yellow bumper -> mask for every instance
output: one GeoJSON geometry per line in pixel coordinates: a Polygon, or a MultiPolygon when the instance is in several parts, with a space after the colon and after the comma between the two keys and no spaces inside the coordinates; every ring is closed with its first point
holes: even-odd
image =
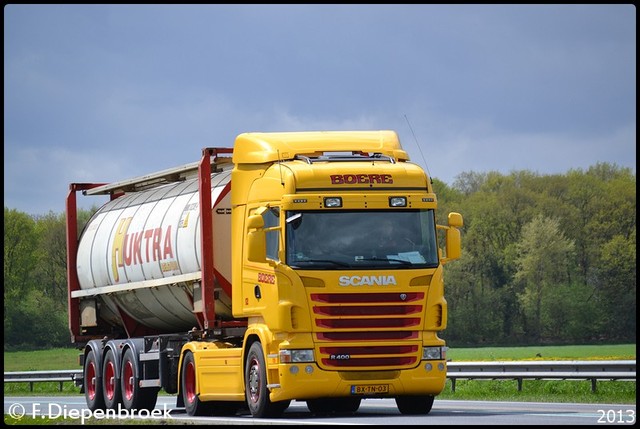
{"type": "Polygon", "coordinates": [[[446,361],[422,361],[418,367],[412,370],[396,371],[370,371],[364,372],[326,371],[322,370],[314,363],[279,364],[279,385],[269,386],[271,393],[270,397],[271,401],[296,400],[303,400],[324,397],[342,397],[356,395],[367,397],[391,397],[403,395],[438,395],[443,391],[446,380],[446,361]]]}

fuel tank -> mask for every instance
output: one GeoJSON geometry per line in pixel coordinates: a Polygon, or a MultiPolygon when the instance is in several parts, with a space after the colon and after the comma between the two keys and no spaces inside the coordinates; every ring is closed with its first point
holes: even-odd
{"type": "MultiPolygon", "coordinates": [[[[160,332],[173,333],[199,326],[194,311],[194,280],[201,269],[201,247],[198,179],[190,179],[124,195],[107,203],[99,209],[87,224],[80,237],[77,256],[77,271],[81,290],[101,288],[97,297],[98,317],[108,324],[121,326],[130,319],[160,332]],[[177,282],[169,282],[173,276],[177,282]]],[[[213,228],[213,251],[216,285],[215,313],[224,318],[232,318],[231,299],[222,289],[231,290],[231,223],[230,170],[211,174],[212,208],[205,213],[211,213],[213,228]]],[[[196,289],[196,300],[201,290],[196,289]]]]}

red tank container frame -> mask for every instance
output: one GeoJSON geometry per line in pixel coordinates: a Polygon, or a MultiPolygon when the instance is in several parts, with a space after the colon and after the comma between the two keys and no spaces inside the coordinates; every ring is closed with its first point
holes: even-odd
{"type": "MultiPolygon", "coordinates": [[[[195,311],[200,330],[205,334],[224,327],[246,327],[246,321],[221,321],[216,319],[214,290],[216,279],[214,266],[213,221],[210,211],[212,206],[211,187],[211,179],[212,167],[231,157],[221,155],[234,153],[232,148],[203,148],[201,159],[197,164],[199,197],[202,268],[201,291],[202,311],[195,311]]],[[[113,200],[124,195],[123,188],[135,189],[135,182],[129,182],[121,187],[114,186],[110,187],[108,183],[73,183],[69,185],[69,192],[66,199],[67,280],[68,286],[68,321],[72,343],[80,343],[95,339],[96,335],[84,335],[81,330],[80,321],[80,299],[72,296],[73,292],[81,290],[77,272],[77,254],[79,242],[77,208],[77,191],[86,195],[91,189],[96,191],[90,195],[108,195],[113,200]],[[95,189],[104,186],[104,190],[95,189]]],[[[141,325],[120,309],[119,314],[128,337],[155,334],[154,330],[141,325]]],[[[175,172],[166,171],[164,175],[154,177],[146,175],[145,180],[175,180],[175,172]]],[[[225,282],[221,282],[226,293],[231,297],[231,290],[225,282]]]]}

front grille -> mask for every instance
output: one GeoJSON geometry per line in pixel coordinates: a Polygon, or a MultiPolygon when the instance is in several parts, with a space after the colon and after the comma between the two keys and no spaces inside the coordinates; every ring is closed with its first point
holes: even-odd
{"type": "Polygon", "coordinates": [[[414,367],[420,361],[421,345],[421,338],[419,334],[423,321],[425,293],[421,292],[402,293],[398,292],[384,292],[380,293],[348,293],[344,294],[312,293],[311,297],[316,332],[315,337],[319,341],[318,362],[324,369],[351,370],[399,369],[414,367]],[[321,343],[332,342],[332,346],[326,346],[321,343]]]}
{"type": "Polygon", "coordinates": [[[417,357],[396,357],[355,358],[351,358],[347,360],[334,360],[327,358],[322,358],[321,363],[327,367],[342,368],[349,368],[358,367],[359,369],[363,367],[386,367],[409,366],[413,366],[417,361],[417,357]]]}
{"type": "Polygon", "coordinates": [[[358,331],[356,332],[319,332],[316,334],[316,338],[321,341],[386,341],[399,340],[418,339],[418,331],[358,331]]]}
{"type": "Polygon", "coordinates": [[[410,305],[406,306],[351,306],[347,307],[341,306],[323,306],[325,307],[314,306],[313,310],[315,314],[331,316],[380,316],[403,315],[414,314],[419,313],[422,309],[422,307],[418,305],[410,305]]]}
{"type": "Polygon", "coordinates": [[[332,303],[363,304],[369,303],[373,304],[380,303],[385,303],[389,304],[400,303],[404,304],[410,302],[421,301],[424,297],[424,293],[420,292],[405,293],[395,292],[386,292],[384,293],[353,293],[339,294],[317,293],[312,293],[311,298],[313,302],[332,303]]]}
{"type": "Polygon", "coordinates": [[[338,329],[342,329],[383,328],[417,327],[421,323],[421,318],[390,318],[386,319],[316,319],[316,326],[324,328],[338,329]]]}
{"type": "MultiPolygon", "coordinates": [[[[367,346],[356,348],[351,348],[350,353],[353,357],[353,355],[386,354],[391,353],[404,354],[417,352],[418,348],[416,345],[403,345],[401,346],[367,346]]],[[[343,348],[339,347],[320,347],[320,352],[324,354],[340,354],[344,352],[343,348]]]]}

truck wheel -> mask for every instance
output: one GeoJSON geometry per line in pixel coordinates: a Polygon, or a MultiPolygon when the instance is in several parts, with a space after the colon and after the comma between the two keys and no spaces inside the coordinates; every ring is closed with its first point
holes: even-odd
{"type": "Polygon", "coordinates": [[[121,400],[120,380],[116,378],[116,359],[112,349],[108,349],[104,357],[103,368],[102,386],[104,402],[107,409],[116,409],[121,400]]]}
{"type": "Polygon", "coordinates": [[[186,411],[191,416],[200,416],[211,415],[211,403],[200,401],[196,387],[196,371],[195,360],[192,352],[187,351],[183,360],[181,375],[181,388],[186,411]]]}
{"type": "Polygon", "coordinates": [[[94,351],[90,350],[87,354],[85,361],[83,373],[83,381],[86,403],[89,409],[92,411],[99,409],[103,410],[105,405],[102,387],[99,376],[101,373],[101,368],[98,368],[97,361],[94,351]]]}
{"type": "Polygon", "coordinates": [[[431,411],[434,401],[434,396],[428,395],[424,395],[422,396],[403,396],[395,398],[396,404],[401,414],[412,415],[426,415],[431,411]]]}
{"type": "Polygon", "coordinates": [[[250,347],[246,362],[245,371],[245,390],[246,400],[249,410],[253,417],[261,418],[266,417],[280,417],[290,404],[290,401],[271,402],[267,388],[266,368],[263,350],[259,342],[254,342],[250,347]]]}
{"type": "Polygon", "coordinates": [[[130,347],[124,353],[121,370],[121,377],[120,381],[122,398],[122,402],[125,409],[129,411],[134,410],[153,410],[156,404],[159,389],[155,388],[141,388],[139,385],[140,378],[139,371],[139,363],[136,355],[130,347]]]}

